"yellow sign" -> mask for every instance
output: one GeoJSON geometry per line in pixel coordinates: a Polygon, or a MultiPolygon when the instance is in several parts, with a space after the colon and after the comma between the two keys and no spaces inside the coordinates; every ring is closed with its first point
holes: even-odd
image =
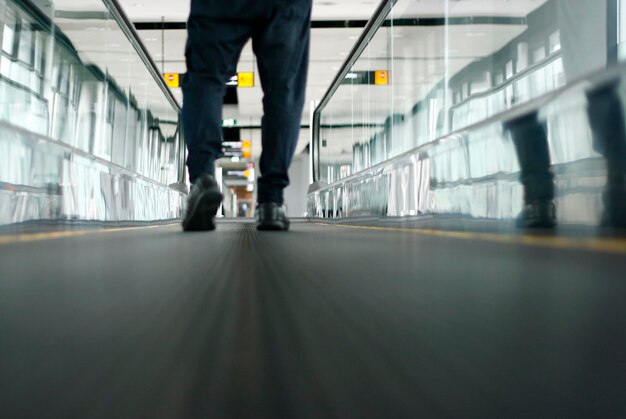
{"type": "Polygon", "coordinates": [[[375,74],[375,85],[388,85],[389,83],[389,78],[388,71],[376,71],[375,74]]]}
{"type": "Polygon", "coordinates": [[[166,83],[170,88],[176,88],[180,87],[180,74],[174,73],[167,73],[163,75],[163,76],[166,83]]]}
{"type": "Polygon", "coordinates": [[[238,73],[238,87],[243,88],[250,87],[254,87],[254,73],[252,72],[242,72],[238,73]]]}
{"type": "Polygon", "coordinates": [[[252,156],[252,150],[251,141],[249,140],[243,140],[242,143],[242,157],[246,159],[251,158],[252,156]]]}

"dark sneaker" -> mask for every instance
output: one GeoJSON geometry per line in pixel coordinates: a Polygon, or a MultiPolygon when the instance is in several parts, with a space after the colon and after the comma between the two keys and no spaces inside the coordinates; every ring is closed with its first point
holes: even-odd
{"type": "Polygon", "coordinates": [[[604,227],[610,227],[622,229],[626,229],[626,187],[620,185],[616,186],[610,185],[612,186],[607,186],[603,194],[604,207],[605,206],[601,224],[604,227]]]}
{"type": "Polygon", "coordinates": [[[257,229],[264,231],[288,231],[290,223],[285,212],[285,207],[274,203],[263,203],[257,205],[256,212],[257,229]]]}
{"type": "Polygon", "coordinates": [[[216,181],[211,175],[205,175],[196,180],[192,187],[188,197],[186,214],[182,224],[184,231],[209,231],[215,229],[215,225],[214,218],[221,204],[223,197],[216,181]]]}
{"type": "Polygon", "coordinates": [[[556,210],[553,202],[548,200],[538,200],[525,205],[522,210],[516,221],[517,228],[525,228],[529,229],[538,228],[554,228],[556,225],[556,210]]]}

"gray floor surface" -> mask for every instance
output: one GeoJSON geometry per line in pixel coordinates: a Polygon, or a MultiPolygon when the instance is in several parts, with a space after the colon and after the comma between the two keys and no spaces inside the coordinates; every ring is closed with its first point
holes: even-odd
{"type": "Polygon", "coordinates": [[[359,417],[626,417],[626,257],[622,255],[424,236],[420,234],[364,230],[296,223],[288,234],[255,231],[251,223],[220,223],[216,232],[183,234],[177,225],[0,246],[0,417],[189,418],[297,417],[302,418],[359,417]]]}

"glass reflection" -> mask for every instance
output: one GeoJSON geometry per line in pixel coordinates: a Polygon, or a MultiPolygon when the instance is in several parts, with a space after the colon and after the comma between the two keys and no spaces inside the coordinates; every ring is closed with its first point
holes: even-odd
{"type": "Polygon", "coordinates": [[[431,214],[455,214],[480,218],[515,219],[525,227],[524,218],[538,211],[559,218],[559,222],[626,226],[626,137],[623,118],[624,85],[620,71],[605,79],[596,74],[623,59],[623,14],[617,12],[622,1],[544,0],[529,2],[508,2],[504,10],[500,1],[428,2],[397,1],[380,29],[370,36],[366,50],[351,63],[352,72],[388,70],[389,85],[344,81],[320,109],[319,148],[315,153],[318,180],[334,185],[310,199],[310,213],[337,216],[359,213],[388,216],[431,214]],[[575,87],[561,94],[563,86],[575,87]],[[349,176],[349,183],[336,183],[349,176]],[[373,193],[382,194],[374,200],[373,193]]]}
{"type": "MultiPolygon", "coordinates": [[[[136,208],[148,204],[132,194],[141,192],[141,187],[131,187],[129,182],[139,182],[137,175],[144,176],[156,189],[183,182],[184,178],[181,161],[184,157],[179,128],[179,109],[168,98],[120,24],[102,0],[85,0],[78,2],[71,0],[40,1],[0,0],[0,44],[2,48],[0,60],[0,122],[2,129],[0,140],[0,181],[2,185],[2,211],[10,215],[12,222],[42,217],[42,205],[56,208],[48,217],[125,220],[150,219],[150,209],[143,213],[136,208]],[[17,201],[7,191],[33,192],[33,196],[28,198],[38,210],[22,212],[16,209],[17,201]],[[31,133],[33,141],[29,141],[27,133],[31,133]]],[[[170,192],[164,191],[158,204],[171,211],[170,192]]]]}

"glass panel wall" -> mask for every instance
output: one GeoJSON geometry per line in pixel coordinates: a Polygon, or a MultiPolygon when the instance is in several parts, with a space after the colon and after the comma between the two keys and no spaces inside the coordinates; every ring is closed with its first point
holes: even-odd
{"type": "MultiPolygon", "coordinates": [[[[179,126],[179,106],[163,92],[162,83],[149,68],[134,42],[114,15],[108,2],[101,0],[56,0],[52,1],[24,0],[0,0],[0,44],[2,48],[0,60],[0,123],[56,141],[165,185],[176,183],[184,178],[181,162],[183,156],[179,126]]],[[[33,174],[33,162],[24,161],[24,167],[11,171],[0,169],[1,181],[27,185],[33,174]]],[[[0,151],[7,159],[16,157],[7,150],[0,151]]],[[[38,176],[46,176],[45,164],[38,176]]],[[[60,179],[47,179],[54,184],[60,179]]]]}
{"type": "MultiPolygon", "coordinates": [[[[350,58],[344,74],[318,108],[319,122],[315,152],[316,180],[332,183],[393,157],[516,108],[607,66],[611,62],[610,53],[614,48],[609,34],[623,24],[623,6],[618,17],[610,13],[612,1],[564,0],[504,1],[500,0],[430,1],[399,0],[391,2],[382,25],[364,38],[366,46],[362,53],[350,58]],[[377,77],[379,71],[387,77],[384,81],[377,77]]],[[[559,134],[569,136],[570,152],[579,146],[589,148],[589,131],[571,132],[559,134]]],[[[557,127],[550,127],[549,131],[553,136],[557,127]]]]}

